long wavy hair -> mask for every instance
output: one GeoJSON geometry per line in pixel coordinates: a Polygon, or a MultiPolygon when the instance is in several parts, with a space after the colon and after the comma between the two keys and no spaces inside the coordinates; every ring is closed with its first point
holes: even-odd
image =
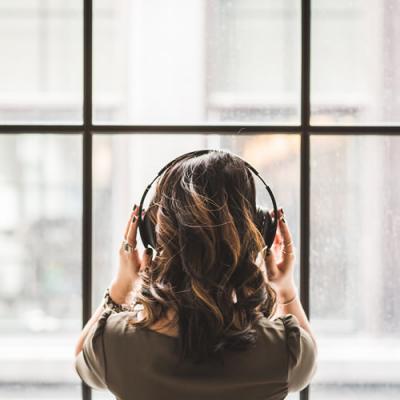
{"type": "Polygon", "coordinates": [[[267,281],[265,273],[255,261],[266,244],[255,224],[256,193],[253,175],[240,158],[229,152],[216,150],[196,157],[183,158],[172,166],[159,178],[154,195],[146,211],[157,225],[156,230],[157,247],[155,256],[150,264],[140,271],[141,284],[136,293],[135,302],[143,307],[143,320],[130,319],[130,325],[141,327],[148,327],[167,316],[167,310],[172,309],[176,317],[169,322],[178,328],[179,334],[178,348],[181,360],[190,359],[196,363],[206,360],[221,358],[223,350],[244,350],[255,344],[257,335],[254,323],[263,316],[269,318],[276,312],[276,293],[267,281]]]}

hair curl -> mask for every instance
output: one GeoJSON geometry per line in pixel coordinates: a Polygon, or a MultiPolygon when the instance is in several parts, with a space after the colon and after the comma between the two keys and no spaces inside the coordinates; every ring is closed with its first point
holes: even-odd
{"type": "Polygon", "coordinates": [[[276,310],[276,293],[268,283],[265,275],[255,260],[266,244],[255,224],[256,201],[254,177],[241,159],[228,151],[213,151],[200,156],[182,159],[168,168],[158,181],[155,193],[146,211],[156,224],[157,252],[151,263],[139,272],[142,280],[134,302],[143,306],[144,318],[139,321],[131,318],[130,325],[147,328],[157,321],[166,317],[169,307],[175,312],[175,317],[170,323],[178,326],[179,336],[178,344],[180,359],[191,359],[197,363],[209,359],[215,359],[222,355],[223,349],[244,350],[255,343],[257,334],[253,324],[263,316],[269,318],[276,310]]]}

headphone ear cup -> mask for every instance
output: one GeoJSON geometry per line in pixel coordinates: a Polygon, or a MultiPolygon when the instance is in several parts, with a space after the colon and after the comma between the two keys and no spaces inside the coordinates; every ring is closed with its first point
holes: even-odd
{"type": "Polygon", "coordinates": [[[259,206],[256,206],[256,224],[260,232],[264,239],[266,245],[270,248],[274,242],[276,231],[274,228],[273,223],[272,217],[267,209],[259,206]]]}
{"type": "Polygon", "coordinates": [[[146,212],[144,216],[141,224],[139,224],[139,231],[143,245],[147,248],[149,245],[155,249],[156,247],[156,243],[155,226],[152,221],[150,215],[146,212]]]}
{"type": "Polygon", "coordinates": [[[150,216],[145,214],[144,219],[144,224],[147,236],[148,243],[149,243],[151,247],[156,248],[156,240],[155,223],[154,225],[150,217],[150,216]]]}
{"type": "Polygon", "coordinates": [[[261,234],[262,236],[263,234],[265,219],[264,211],[262,207],[257,206],[256,209],[255,223],[257,227],[261,234]]]}

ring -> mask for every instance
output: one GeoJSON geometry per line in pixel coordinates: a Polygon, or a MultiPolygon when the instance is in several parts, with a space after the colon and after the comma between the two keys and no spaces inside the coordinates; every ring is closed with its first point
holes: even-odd
{"type": "Polygon", "coordinates": [[[283,251],[281,252],[289,255],[293,255],[295,253],[293,252],[286,252],[285,250],[281,250],[283,251]]]}
{"type": "Polygon", "coordinates": [[[282,245],[283,243],[283,246],[287,247],[285,246],[289,246],[293,244],[293,241],[288,242],[290,243],[284,243],[283,241],[282,245]]]}
{"type": "Polygon", "coordinates": [[[127,240],[124,239],[122,243],[122,246],[125,252],[126,251],[128,253],[132,253],[135,249],[136,251],[136,243],[135,241],[135,245],[130,244],[127,240]]]}

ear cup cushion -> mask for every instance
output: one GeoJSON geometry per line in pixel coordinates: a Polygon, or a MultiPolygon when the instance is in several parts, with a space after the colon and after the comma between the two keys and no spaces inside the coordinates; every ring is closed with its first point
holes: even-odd
{"type": "Polygon", "coordinates": [[[152,221],[149,214],[147,213],[146,212],[142,220],[141,224],[139,224],[139,231],[143,245],[147,248],[149,245],[155,249],[156,248],[155,231],[155,226],[152,221]]]}
{"type": "Polygon", "coordinates": [[[269,212],[266,212],[266,223],[264,229],[264,238],[265,242],[268,247],[271,247],[274,241],[276,233],[276,229],[274,227],[273,221],[271,216],[269,212]]]}
{"type": "Polygon", "coordinates": [[[264,235],[263,234],[265,219],[264,211],[262,207],[257,206],[256,209],[255,223],[258,229],[262,235],[264,235]]]}
{"type": "Polygon", "coordinates": [[[257,205],[256,210],[256,224],[260,232],[263,237],[266,244],[269,248],[271,246],[274,240],[276,232],[274,228],[272,218],[270,214],[267,209],[257,205]]]}
{"type": "Polygon", "coordinates": [[[145,247],[148,247],[149,243],[148,238],[144,224],[144,219],[140,220],[142,221],[139,220],[139,222],[138,226],[140,235],[142,242],[145,247]]]}
{"type": "Polygon", "coordinates": [[[152,221],[149,214],[146,213],[144,217],[143,223],[145,232],[146,234],[146,239],[149,245],[155,249],[156,247],[156,238],[155,225],[152,221]]]}

